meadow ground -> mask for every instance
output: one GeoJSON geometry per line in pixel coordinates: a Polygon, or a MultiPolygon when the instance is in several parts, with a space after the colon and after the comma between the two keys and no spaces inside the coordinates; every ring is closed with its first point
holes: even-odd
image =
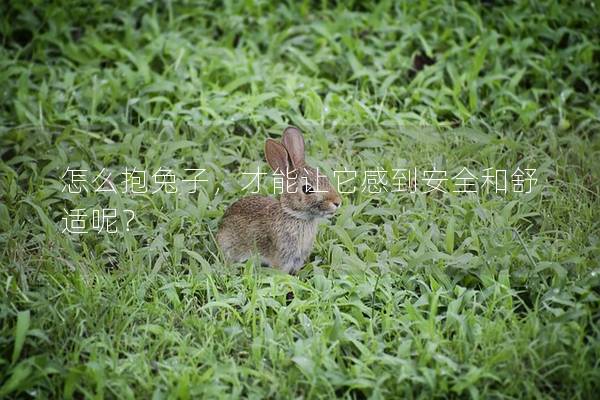
{"type": "MultiPolygon", "coordinates": [[[[600,214],[599,210],[600,128],[600,19],[597,2],[485,2],[477,4],[427,2],[333,5],[328,2],[306,2],[208,5],[134,1],[118,3],[2,1],[0,11],[0,397],[195,398],[202,396],[290,398],[346,397],[594,398],[600,388],[600,214]],[[266,136],[277,137],[289,122],[305,129],[309,160],[333,178],[333,171],[357,170],[356,192],[345,195],[338,217],[322,224],[312,256],[297,277],[248,263],[227,265],[217,253],[213,237],[224,208],[246,193],[244,172],[264,168],[263,145],[266,136]],[[122,192],[125,168],[148,171],[148,180],[161,167],[177,176],[178,194],[169,185],[140,194],[122,192]],[[95,209],[120,232],[67,233],[77,209],[86,214],[86,229],[93,223],[95,209]],[[64,190],[66,168],[85,170],[87,186],[78,194],[64,190]],[[446,171],[445,193],[428,191],[425,171],[446,171]],[[456,193],[463,167],[476,176],[479,193],[456,193]],[[482,178],[488,171],[509,171],[507,193],[482,178]],[[189,194],[188,169],[204,169],[197,193],[189,194]],[[536,169],[523,191],[511,175],[517,170],[536,169]],[[110,171],[117,193],[93,191],[110,171]],[[389,188],[413,189],[412,168],[417,168],[416,193],[394,191],[389,188]],[[366,175],[388,181],[363,182],[366,175]]],[[[260,191],[270,192],[267,179],[260,191]]]]}

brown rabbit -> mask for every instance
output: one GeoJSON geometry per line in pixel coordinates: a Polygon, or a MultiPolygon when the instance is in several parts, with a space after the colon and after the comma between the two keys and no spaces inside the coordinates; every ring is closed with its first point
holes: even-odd
{"type": "Polygon", "coordinates": [[[341,198],[326,176],[320,175],[317,170],[305,164],[304,154],[305,145],[301,131],[294,127],[287,127],[283,133],[282,143],[268,138],[265,145],[266,159],[275,172],[283,175],[283,192],[279,199],[257,195],[245,197],[232,204],[225,212],[217,234],[217,241],[226,258],[236,262],[246,261],[254,251],[260,255],[263,263],[291,274],[296,273],[304,264],[311,251],[317,231],[318,218],[331,217],[341,204],[341,198]]]}

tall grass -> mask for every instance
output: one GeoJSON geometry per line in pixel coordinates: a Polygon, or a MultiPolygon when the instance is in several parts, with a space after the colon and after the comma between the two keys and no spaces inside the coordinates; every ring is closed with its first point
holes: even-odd
{"type": "MultiPolygon", "coordinates": [[[[600,239],[599,235],[600,21],[596,2],[401,2],[333,4],[329,2],[251,3],[144,2],[11,1],[0,4],[0,397],[192,398],[201,397],[409,398],[454,397],[489,398],[594,398],[600,382],[600,239]],[[357,171],[357,191],[344,197],[339,216],[321,226],[311,260],[297,277],[260,267],[255,261],[229,265],[219,256],[213,236],[224,209],[243,194],[248,172],[264,169],[263,143],[291,123],[305,130],[309,161],[330,175],[343,169],[357,171]],[[476,194],[453,193],[457,184],[448,181],[447,193],[426,193],[421,179],[417,193],[383,190],[374,194],[361,185],[365,171],[382,171],[391,181],[396,169],[445,170],[450,179],[465,167],[480,177],[486,169],[536,168],[536,182],[529,193],[482,191],[476,194]],[[68,193],[61,178],[68,167],[87,170],[90,182],[104,169],[122,190],[124,168],[144,170],[172,169],[178,179],[189,178],[187,168],[205,169],[198,192],[189,195],[181,184],[178,193],[68,193]],[[61,232],[65,211],[116,208],[118,234],[61,232]],[[129,226],[127,208],[136,213],[129,226]]],[[[268,179],[260,190],[269,193],[268,179]]]]}

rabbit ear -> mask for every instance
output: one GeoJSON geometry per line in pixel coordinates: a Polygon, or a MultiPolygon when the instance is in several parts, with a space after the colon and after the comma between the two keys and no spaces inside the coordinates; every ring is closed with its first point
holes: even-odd
{"type": "Polygon", "coordinates": [[[276,141],[271,139],[267,139],[265,146],[265,155],[268,162],[272,169],[275,171],[279,170],[280,173],[287,174],[288,168],[288,153],[285,147],[280,143],[276,141]]]}
{"type": "Polygon", "coordinates": [[[294,167],[295,168],[301,167],[304,163],[305,157],[304,158],[305,149],[305,145],[303,136],[301,132],[297,127],[290,126],[285,129],[283,133],[283,137],[282,141],[285,148],[289,154],[291,160],[294,167]]]}

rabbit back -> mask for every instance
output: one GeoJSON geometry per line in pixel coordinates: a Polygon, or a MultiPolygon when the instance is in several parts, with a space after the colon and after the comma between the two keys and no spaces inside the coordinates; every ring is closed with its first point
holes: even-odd
{"type": "Polygon", "coordinates": [[[263,196],[250,196],[241,199],[232,204],[225,212],[217,234],[217,241],[226,258],[235,262],[242,262],[248,259],[254,253],[259,253],[262,262],[268,266],[277,268],[288,273],[295,273],[301,268],[309,255],[317,232],[317,221],[299,219],[285,212],[280,202],[274,198],[263,196]]]}

